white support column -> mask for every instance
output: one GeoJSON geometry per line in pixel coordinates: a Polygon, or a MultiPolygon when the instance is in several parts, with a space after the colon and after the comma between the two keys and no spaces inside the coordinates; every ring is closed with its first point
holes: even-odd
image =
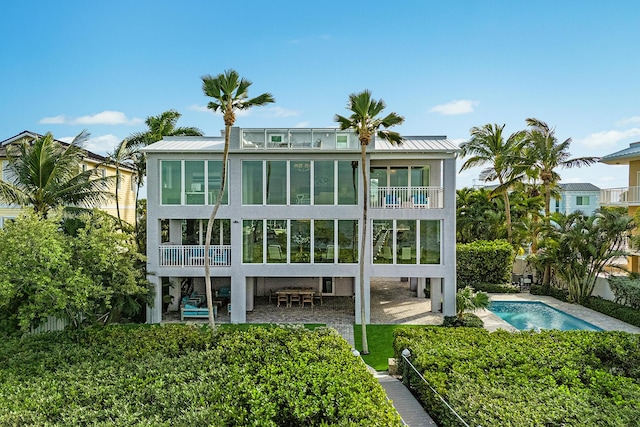
{"type": "Polygon", "coordinates": [[[417,298],[425,298],[425,294],[424,290],[426,286],[426,278],[422,277],[418,277],[417,280],[417,290],[416,288],[417,294],[417,298]]]}
{"type": "Polygon", "coordinates": [[[431,312],[436,313],[442,313],[442,279],[440,278],[430,277],[430,290],[431,308],[431,312]]]}
{"type": "Polygon", "coordinates": [[[255,288],[254,284],[255,282],[255,278],[253,277],[246,277],[246,311],[253,311],[254,307],[254,300],[255,288]]]}
{"type": "Polygon", "coordinates": [[[231,307],[232,309],[230,319],[232,323],[246,323],[247,297],[247,281],[245,275],[232,275],[231,280],[231,307]]]}
{"type": "Polygon", "coordinates": [[[456,178],[456,162],[454,158],[443,160],[444,194],[443,247],[444,252],[443,257],[443,265],[446,271],[443,280],[443,314],[446,316],[452,316],[456,314],[456,202],[455,198],[456,178]]]}
{"type": "Polygon", "coordinates": [[[180,278],[173,277],[169,279],[171,285],[169,289],[169,293],[173,298],[170,304],[169,303],[168,311],[179,311],[180,307],[181,289],[181,282],[180,278]]]}
{"type": "Polygon", "coordinates": [[[153,305],[147,305],[146,312],[146,319],[147,323],[160,323],[162,319],[162,293],[161,278],[158,274],[159,254],[158,247],[160,243],[160,221],[152,216],[148,219],[147,230],[147,277],[154,291],[154,296],[153,305]]]}
{"type": "Polygon", "coordinates": [[[160,323],[162,319],[162,292],[161,277],[154,275],[149,275],[147,277],[153,288],[155,293],[153,306],[147,305],[147,323],[160,323]]]}
{"type": "Polygon", "coordinates": [[[169,240],[171,243],[179,245],[182,244],[182,220],[178,219],[171,219],[169,222],[169,240]]]}

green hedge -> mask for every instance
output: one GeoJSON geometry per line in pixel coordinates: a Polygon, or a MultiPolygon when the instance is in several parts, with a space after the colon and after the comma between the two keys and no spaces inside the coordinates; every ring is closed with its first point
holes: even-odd
{"type": "MultiPolygon", "coordinates": [[[[420,330],[399,328],[395,333],[394,348],[397,358],[405,347],[411,351],[411,361],[430,383],[452,406],[470,426],[497,426],[637,426],[640,400],[640,335],[619,332],[555,331],[509,333],[505,331],[490,333],[483,329],[426,327],[420,330]]],[[[404,381],[412,386],[440,427],[458,426],[457,422],[446,408],[405,364],[399,366],[404,381]]]]}
{"type": "Polygon", "coordinates": [[[512,246],[506,240],[498,240],[494,241],[478,241],[466,244],[457,244],[457,284],[460,289],[469,286],[474,287],[479,284],[503,284],[511,282],[511,277],[515,256],[515,252],[512,246]]]}
{"type": "MultiPolygon", "coordinates": [[[[623,305],[597,297],[593,296],[581,302],[586,307],[617,319],[635,326],[640,327],[640,311],[628,306],[623,305]]],[[[568,297],[568,291],[554,287],[531,286],[530,293],[536,295],[544,295],[551,296],[559,300],[566,302],[568,297]]]]}
{"type": "Polygon", "coordinates": [[[475,283],[473,287],[475,291],[480,291],[490,293],[519,293],[521,289],[509,283],[501,284],[479,283],[475,283]]]}
{"type": "Polygon", "coordinates": [[[130,426],[289,426],[352,425],[375,426],[401,426],[400,419],[379,384],[367,371],[362,361],[351,354],[349,345],[334,330],[322,328],[311,331],[301,328],[252,328],[246,331],[217,329],[214,333],[208,328],[177,325],[164,326],[112,327],[75,332],[35,335],[0,342],[0,425],[61,426],[91,425],[130,426]]]}

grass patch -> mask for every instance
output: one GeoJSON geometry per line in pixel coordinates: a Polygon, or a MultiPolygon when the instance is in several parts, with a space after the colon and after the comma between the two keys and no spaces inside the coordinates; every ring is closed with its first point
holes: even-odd
{"type": "MultiPolygon", "coordinates": [[[[424,325],[400,325],[396,324],[388,325],[377,325],[367,325],[367,339],[370,353],[367,355],[362,355],[363,360],[377,371],[384,371],[388,370],[388,359],[394,357],[393,340],[394,342],[394,331],[399,328],[404,328],[408,329],[415,328],[424,328],[424,325]]],[[[362,352],[362,336],[360,324],[354,324],[354,340],[356,349],[362,352]]]]}

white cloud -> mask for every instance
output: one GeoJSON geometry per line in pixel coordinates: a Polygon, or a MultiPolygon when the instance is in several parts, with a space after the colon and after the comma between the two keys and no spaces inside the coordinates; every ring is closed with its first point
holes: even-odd
{"type": "Polygon", "coordinates": [[[638,124],[640,123],[640,116],[635,116],[626,118],[620,120],[615,123],[616,126],[624,126],[638,124]]]}
{"type": "Polygon", "coordinates": [[[59,124],[82,125],[135,125],[143,123],[143,119],[136,118],[128,119],[124,113],[117,111],[111,111],[107,110],[102,112],[91,115],[80,116],[76,118],[72,118],[61,115],[50,117],[46,117],[40,120],[39,123],[44,124],[59,124]]]}
{"type": "Polygon", "coordinates": [[[40,120],[39,123],[42,124],[64,124],[65,122],[65,118],[62,114],[57,116],[51,117],[46,117],[40,120]]]}
{"type": "Polygon", "coordinates": [[[468,141],[468,139],[462,138],[457,138],[453,139],[450,139],[450,141],[459,146],[463,143],[468,141]]]}
{"type": "Polygon", "coordinates": [[[188,109],[194,111],[205,112],[207,112],[212,111],[208,109],[206,105],[200,105],[194,104],[190,106],[189,105],[188,109]]]}
{"type": "Polygon", "coordinates": [[[309,127],[311,123],[308,121],[304,121],[302,122],[296,123],[294,127],[297,128],[305,128],[309,127]]]}
{"type": "Polygon", "coordinates": [[[614,146],[619,142],[625,139],[640,136],[640,128],[632,128],[622,131],[612,130],[593,133],[585,138],[577,140],[576,142],[591,148],[609,148],[614,146]]]}
{"type": "Polygon", "coordinates": [[[288,117],[299,116],[301,113],[298,111],[285,109],[281,107],[274,106],[259,110],[265,114],[260,114],[268,117],[277,118],[288,117]]]}
{"type": "Polygon", "coordinates": [[[457,115],[466,114],[474,112],[476,107],[479,105],[479,101],[465,100],[456,100],[435,106],[428,111],[438,113],[444,115],[457,115]]]}
{"type": "Polygon", "coordinates": [[[121,140],[117,136],[110,134],[94,137],[90,138],[84,147],[86,149],[93,152],[98,154],[105,155],[114,151],[115,147],[119,144],[121,140]]]}

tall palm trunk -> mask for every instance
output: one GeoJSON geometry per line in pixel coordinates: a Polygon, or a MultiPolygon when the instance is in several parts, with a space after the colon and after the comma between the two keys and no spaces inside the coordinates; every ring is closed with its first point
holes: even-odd
{"type": "Polygon", "coordinates": [[[369,186],[367,169],[366,164],[366,151],[367,145],[361,142],[361,162],[363,182],[363,207],[361,240],[359,258],[359,274],[360,310],[362,333],[362,354],[369,354],[366,327],[365,291],[365,279],[364,274],[365,268],[365,251],[366,247],[368,206],[369,186]]]}
{"type": "Polygon", "coordinates": [[[213,224],[218,211],[223,199],[226,182],[227,170],[226,166],[227,164],[229,150],[230,132],[233,123],[226,124],[225,125],[225,142],[223,156],[221,176],[221,183],[219,192],[217,197],[216,202],[208,221],[206,233],[204,251],[205,251],[204,258],[205,281],[207,304],[209,319],[209,324],[211,328],[215,328],[215,322],[213,310],[213,301],[210,271],[210,242],[212,234],[213,224]]]}

